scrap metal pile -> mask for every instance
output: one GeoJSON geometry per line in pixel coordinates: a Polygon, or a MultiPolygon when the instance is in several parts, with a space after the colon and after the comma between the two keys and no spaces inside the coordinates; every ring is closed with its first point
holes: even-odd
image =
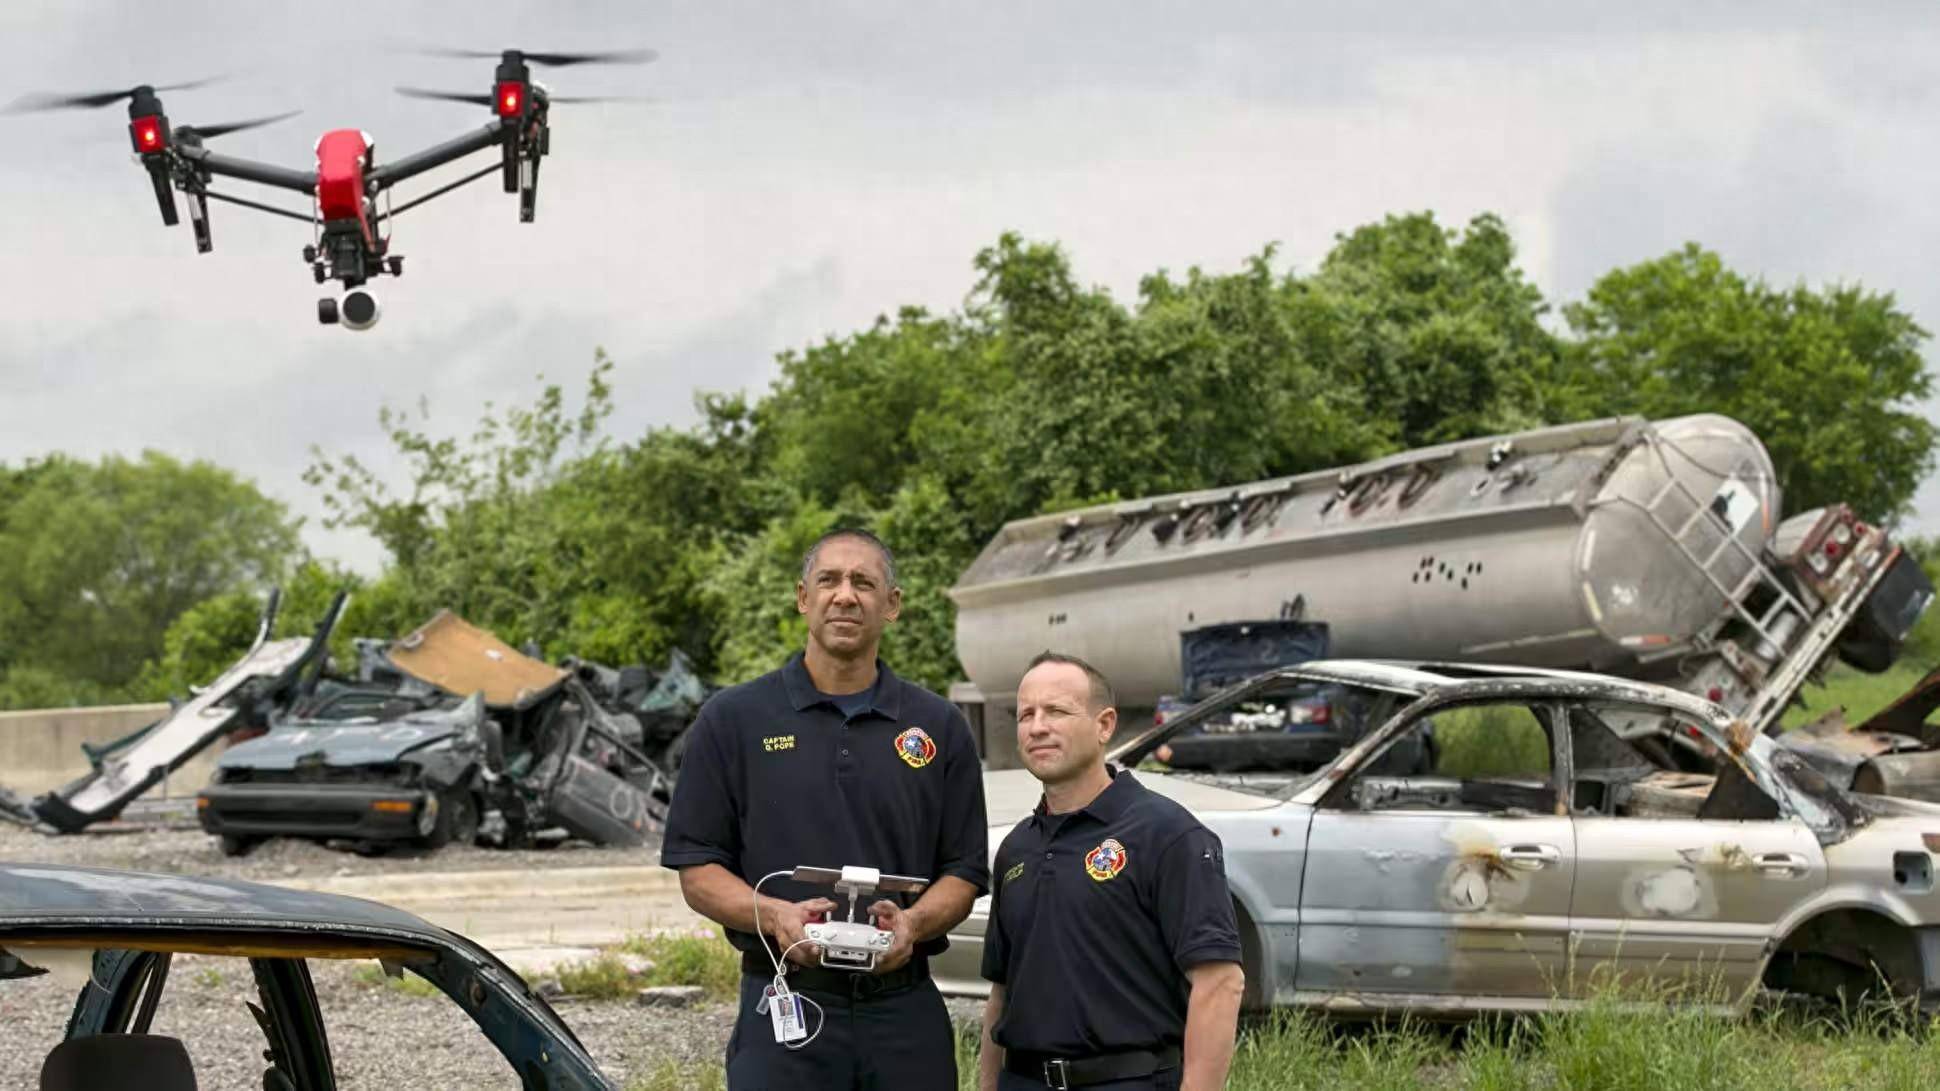
{"type": "Polygon", "coordinates": [[[445,611],[399,641],[358,638],[354,676],[328,675],[328,642],[344,607],[340,594],[310,638],[270,641],[278,600],[272,595],[251,650],[215,681],[155,723],[103,748],[85,748],[89,772],[27,803],[0,790],[0,814],[51,833],[70,833],[111,818],[163,777],[218,740],[231,740],[197,801],[198,821],[234,855],[273,835],[344,841],[366,851],[401,842],[434,849],[455,842],[521,847],[573,837],[601,844],[636,845],[664,819],[683,732],[711,691],[677,650],[664,672],[636,666],[617,669],[572,658],[552,666],[445,611]]]}

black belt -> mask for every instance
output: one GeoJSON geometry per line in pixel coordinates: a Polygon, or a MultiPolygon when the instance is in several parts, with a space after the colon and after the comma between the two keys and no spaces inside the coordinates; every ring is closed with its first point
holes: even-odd
{"type": "Polygon", "coordinates": [[[1117,1080],[1135,1079],[1173,1068],[1181,1064],[1181,1052],[1177,1046],[1169,1046],[1155,1052],[1138,1050],[1118,1052],[1087,1057],[1060,1057],[1050,1054],[1006,1049],[1005,1068],[1011,1073],[1039,1082],[1052,1089],[1075,1088],[1117,1080]]]}
{"type": "MultiPolygon", "coordinates": [[[[880,974],[785,964],[787,971],[786,980],[792,990],[853,999],[865,998],[907,988],[930,978],[926,957],[917,956],[896,970],[880,974]]],[[[774,976],[774,963],[757,952],[743,952],[742,972],[769,980],[774,976]]]]}

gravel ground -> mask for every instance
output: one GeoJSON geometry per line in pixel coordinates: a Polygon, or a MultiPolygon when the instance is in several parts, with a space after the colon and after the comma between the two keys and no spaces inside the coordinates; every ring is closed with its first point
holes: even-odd
{"type": "Polygon", "coordinates": [[[657,838],[638,848],[601,847],[571,841],[554,848],[514,851],[455,845],[436,852],[398,848],[380,856],[362,856],[348,849],[289,839],[270,840],[241,858],[222,857],[215,839],[196,828],[174,828],[112,824],[74,835],[49,836],[9,823],[0,823],[0,860],[17,863],[57,863],[274,882],[281,879],[411,872],[514,870],[602,866],[653,866],[658,864],[659,846],[657,838]]]}

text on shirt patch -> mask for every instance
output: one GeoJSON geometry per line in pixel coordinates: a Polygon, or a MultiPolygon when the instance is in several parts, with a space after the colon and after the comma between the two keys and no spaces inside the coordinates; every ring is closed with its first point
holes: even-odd
{"type": "Polygon", "coordinates": [[[1019,862],[1007,870],[1002,877],[1002,883],[1006,885],[1020,876],[1023,872],[1025,866],[1023,862],[1019,862]]]}
{"type": "Polygon", "coordinates": [[[1126,866],[1127,854],[1125,847],[1115,839],[1108,838],[1086,855],[1084,863],[1087,872],[1093,880],[1102,882],[1113,878],[1126,866]]]}
{"type": "Polygon", "coordinates": [[[764,737],[763,742],[764,751],[773,752],[793,749],[797,739],[793,734],[787,735],[764,737]]]}
{"type": "Polygon", "coordinates": [[[922,768],[933,760],[937,752],[936,745],[929,735],[920,727],[910,727],[895,738],[895,746],[898,754],[904,762],[913,768],[922,768]]]}

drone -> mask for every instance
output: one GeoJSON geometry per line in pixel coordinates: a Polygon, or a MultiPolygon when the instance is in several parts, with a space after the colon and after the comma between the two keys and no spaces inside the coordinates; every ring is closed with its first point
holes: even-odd
{"type": "Polygon", "coordinates": [[[301,170],[218,154],[205,145],[213,138],[282,121],[294,112],[224,124],[200,126],[171,124],[158,93],[205,86],[210,80],[82,94],[33,95],[16,101],[6,113],[100,107],[128,100],[129,135],[137,161],[149,176],[164,225],[180,223],[174,191],[185,193],[197,252],[213,251],[208,204],[211,200],[311,223],[314,237],[301,256],[319,285],[334,280],[342,285],[342,300],[326,295],[317,303],[318,322],[360,331],[375,327],[381,315],[378,300],[366,285],[373,277],[403,275],[404,256],[393,251],[387,222],[408,210],[494,173],[501,175],[504,193],[519,195],[519,222],[535,220],[541,159],[549,153],[549,109],[557,104],[616,101],[610,98],[557,96],[531,77],[531,66],[556,67],[585,64],[646,63],[656,55],[647,49],[584,53],[440,50],[435,55],[498,61],[490,94],[472,94],[399,87],[401,95],[485,106],[494,116],[483,128],[401,158],[380,163],[370,134],[354,128],[325,132],[315,144],[315,169],[301,170]],[[467,157],[497,148],[498,162],[395,206],[390,191],[399,183],[467,157]],[[210,189],[218,176],[304,194],[313,202],[309,215],[210,189]]]}

